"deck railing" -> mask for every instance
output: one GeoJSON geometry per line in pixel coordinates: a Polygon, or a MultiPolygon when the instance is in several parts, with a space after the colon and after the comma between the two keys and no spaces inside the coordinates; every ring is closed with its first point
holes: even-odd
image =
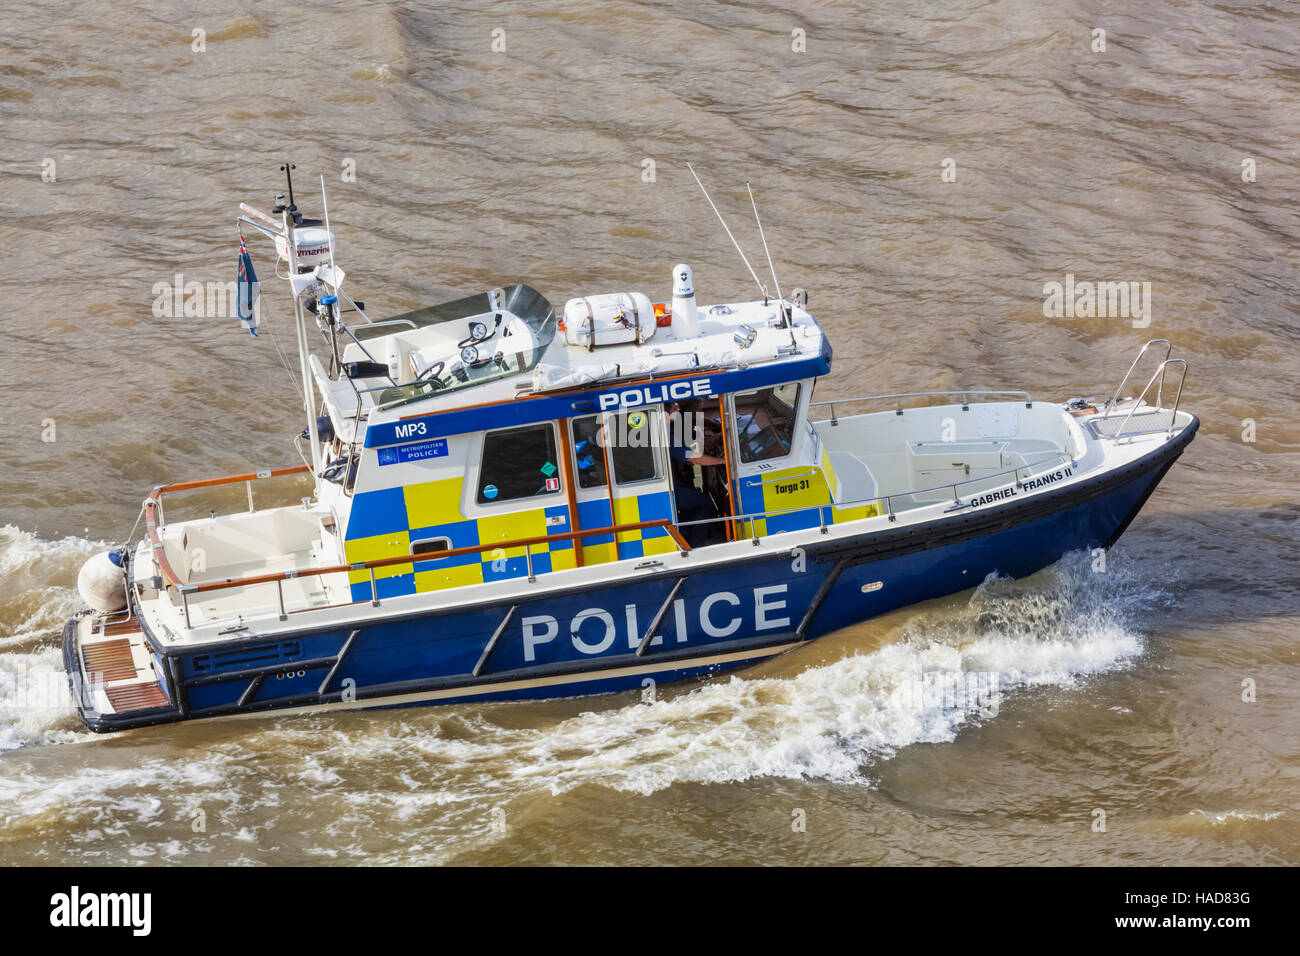
{"type": "Polygon", "coordinates": [[[1028,392],[1021,390],[942,390],[922,392],[885,394],[861,397],[837,399],[810,403],[809,408],[829,406],[831,415],[829,421],[832,426],[839,425],[835,406],[876,401],[890,401],[895,403],[895,413],[901,416],[906,408],[928,407],[915,402],[904,406],[904,400],[936,397],[951,398],[960,397],[960,403],[964,409],[971,404],[972,397],[978,397],[979,402],[996,401],[986,396],[1003,396],[1003,401],[1010,399],[1024,403],[1028,407],[1032,407],[1032,401],[1028,392]]]}
{"type": "MultiPolygon", "coordinates": [[[[1188,367],[1187,361],[1180,358],[1167,358],[1162,361],[1143,390],[1133,403],[1118,429],[1110,436],[1116,440],[1127,438],[1131,440],[1137,436],[1165,432],[1167,437],[1171,437],[1177,422],[1177,414],[1188,367]],[[1148,394],[1152,387],[1157,387],[1157,403],[1151,412],[1144,412],[1139,417],[1157,415],[1164,410],[1162,402],[1162,393],[1166,369],[1171,366],[1181,366],[1181,371],[1174,403],[1170,411],[1167,425],[1155,428],[1140,429],[1130,432],[1127,429],[1136,412],[1142,407],[1148,394]]],[[[1118,401],[1113,405],[1109,403],[1106,410],[1094,423],[1100,428],[1100,422],[1108,418],[1112,412],[1118,409],[1118,401]]]]}
{"type": "Polygon", "coordinates": [[[943,499],[917,503],[911,508],[898,509],[894,505],[895,500],[940,492],[950,493],[953,500],[945,512],[968,506],[960,501],[959,489],[965,486],[1010,476],[1017,488],[1027,480],[1037,477],[1065,464],[1075,467],[1076,459],[1067,452],[1057,452],[1047,459],[1000,472],[914,490],[851,500],[799,506],[732,516],[725,516],[677,523],[676,527],[682,528],[728,521],[749,525],[751,538],[757,546],[760,536],[754,535],[754,522],[815,509],[819,512],[819,528],[822,533],[828,533],[833,518],[828,524],[827,513],[839,509],[877,504],[881,506],[880,514],[888,517],[891,522],[896,521],[899,512],[943,503],[943,499]]]}
{"type": "MultiPolygon", "coordinates": [[[[692,550],[681,534],[681,528],[733,521],[748,525],[750,538],[756,546],[762,537],[756,534],[756,521],[817,509],[820,532],[827,533],[834,522],[834,510],[873,505],[890,521],[897,521],[897,512],[939,504],[943,501],[919,502],[909,508],[897,508],[896,501],[939,492],[951,493],[952,503],[945,512],[968,506],[961,502],[961,489],[979,483],[988,483],[1008,476],[1018,488],[1023,482],[1068,462],[1073,467],[1074,457],[1061,451],[1050,458],[993,474],[974,477],[924,488],[866,498],[681,522],[661,519],[488,543],[423,554],[399,555],[362,562],[282,571],[190,584],[183,582],[168,561],[161,539],[161,499],[165,493],[239,483],[249,483],[256,480],[310,471],[305,465],[210,479],[155,486],[145,504],[146,530],[163,580],[179,594],[187,628],[191,626],[189,600],[192,595],[272,583],[276,585],[280,620],[287,620],[288,614],[317,608],[287,609],[283,589],[284,582],[301,578],[368,571],[371,606],[380,606],[376,571],[397,566],[422,564],[488,551],[523,548],[529,582],[535,581],[532,546],[571,540],[577,548],[582,538],[617,534],[660,527],[671,537],[683,556],[692,550]]],[[[363,603],[364,599],[326,606],[335,607],[363,603]]]]}
{"type": "Polygon", "coordinates": [[[221,477],[158,485],[153,488],[143,505],[146,528],[146,533],[151,543],[155,560],[165,581],[179,588],[183,583],[167,559],[158,530],[165,522],[162,501],[163,494],[242,483],[246,484],[250,513],[255,509],[252,482],[269,478],[311,472],[310,465],[300,465],[221,477]]]}
{"type": "Polygon", "coordinates": [[[528,581],[536,581],[531,547],[570,540],[578,548],[582,539],[594,536],[612,535],[616,543],[618,534],[657,528],[664,530],[684,554],[691,549],[670,519],[627,523],[548,535],[506,540],[428,553],[392,556],[363,562],[266,573],[191,584],[184,582],[171,565],[166,555],[160,532],[163,521],[161,500],[166,493],[240,483],[248,483],[250,507],[252,511],[252,481],[311,471],[308,466],[301,465],[251,473],[155,486],[144,504],[147,537],[163,580],[180,594],[186,626],[191,627],[189,597],[195,594],[272,583],[276,584],[280,620],[287,619],[283,585],[286,580],[360,571],[369,572],[372,605],[380,606],[375,571],[401,565],[425,564],[449,558],[498,550],[524,549],[528,581]]]}
{"type": "MultiPolygon", "coordinates": [[[[1141,348],[1113,394],[1106,402],[1103,408],[1102,418],[1106,417],[1109,413],[1120,401],[1122,391],[1144,355],[1153,346],[1164,344],[1166,348],[1164,358],[1158,371],[1163,372],[1164,365],[1170,358],[1173,343],[1167,339],[1159,338],[1147,341],[1141,348]]],[[[1163,373],[1160,377],[1160,385],[1157,395],[1157,407],[1161,405],[1164,379],[1163,373]]]]}
{"type": "Polygon", "coordinates": [[[1151,339],[1142,346],[1114,393],[1106,402],[1096,423],[1106,420],[1117,410],[1122,400],[1122,391],[1144,355],[1152,346],[1165,345],[1165,355],[1156,368],[1147,384],[1135,400],[1117,431],[1109,436],[1117,440],[1165,431],[1167,436],[1171,436],[1176,424],[1176,418],[1188,367],[1186,360],[1179,358],[1171,358],[1172,345],[1169,339],[1151,339]],[[1160,428],[1138,430],[1133,432],[1126,431],[1130,421],[1141,406],[1153,386],[1157,389],[1155,409],[1156,413],[1164,410],[1163,395],[1166,373],[1170,366],[1180,366],[1180,376],[1177,390],[1167,426],[1160,428]]]}

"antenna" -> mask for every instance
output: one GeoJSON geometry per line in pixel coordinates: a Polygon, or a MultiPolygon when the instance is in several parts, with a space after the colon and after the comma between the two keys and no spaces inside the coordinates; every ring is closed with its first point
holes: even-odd
{"type": "Polygon", "coordinates": [[[713,210],[718,217],[726,232],[760,289],[766,302],[767,292],[760,281],[728,226],[710,197],[691,164],[687,163],[689,169],[713,210]]]}
{"type": "Polygon", "coordinates": [[[330,341],[333,354],[334,367],[341,365],[341,359],[339,354],[337,333],[339,277],[334,265],[334,238],[330,228],[324,176],[321,173],[320,178],[325,226],[330,258],[330,282],[333,288],[333,292],[321,298],[320,302],[326,307],[330,332],[330,341]]]}
{"type": "Polygon", "coordinates": [[[330,265],[331,275],[331,282],[337,292],[338,283],[334,263],[334,243],[330,229],[324,177],[321,173],[320,178],[322,193],[322,199],[325,223],[325,227],[329,244],[330,265]]]}
{"type": "Polygon", "coordinates": [[[292,184],[291,171],[296,168],[295,164],[287,162],[281,166],[280,170],[285,172],[288,186],[289,198],[289,204],[287,208],[290,212],[296,212],[297,208],[294,201],[293,189],[292,184]]]}
{"type": "Polygon", "coordinates": [[[755,215],[763,246],[773,278],[778,297],[779,307],[782,315],[783,323],[789,324],[789,317],[786,311],[785,302],[781,293],[779,284],[763,230],[750,184],[747,179],[746,186],[755,215]]]}

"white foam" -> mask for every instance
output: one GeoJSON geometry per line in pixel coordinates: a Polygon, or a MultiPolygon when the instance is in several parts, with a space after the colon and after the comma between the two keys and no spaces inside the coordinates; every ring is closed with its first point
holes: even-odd
{"type": "Polygon", "coordinates": [[[1211,813],[1197,809],[1190,812],[1188,816],[1200,816],[1215,826],[1219,826],[1233,822],[1248,822],[1252,821],[1267,822],[1283,816],[1283,812],[1255,812],[1234,810],[1217,813],[1211,813]]]}
{"type": "Polygon", "coordinates": [[[69,586],[75,584],[75,574],[81,563],[93,553],[111,547],[109,543],[69,535],[56,540],[42,538],[36,533],[7,524],[0,526],[0,583],[11,585],[22,579],[47,583],[51,572],[72,572],[66,579],[69,586]]]}
{"type": "Polygon", "coordinates": [[[77,570],[88,556],[110,545],[70,535],[53,541],[9,524],[0,527],[0,751],[28,745],[81,738],[64,672],[60,647],[62,629],[68,619],[84,607],[74,587],[77,570]]]}
{"type": "MultiPolygon", "coordinates": [[[[72,717],[40,717],[7,709],[0,695],[0,747],[75,739],[89,741],[88,761],[14,762],[0,782],[0,827],[90,811],[87,828],[105,835],[79,847],[82,858],[120,860],[124,851],[170,861],[206,859],[212,851],[200,835],[176,845],[120,842],[121,821],[176,827],[201,810],[257,849],[247,863],[270,851],[278,833],[316,798],[342,804],[297,851],[314,858],[363,855],[372,863],[441,863],[508,838],[514,815],[528,812],[529,797],[594,785],[647,794],[681,783],[725,783],[761,777],[806,778],[870,786],[873,766],[905,747],[953,739],[973,723],[993,720],[1010,695],[1026,687],[1072,688],[1090,677],[1124,667],[1142,652],[1142,638],[1124,621],[1127,608],[1148,607],[1161,596],[1111,563],[1111,573],[1093,576],[1085,558],[1068,560],[1024,583],[990,579],[960,603],[945,602],[903,616],[903,631],[885,646],[783,677],[738,676],[691,688],[662,688],[659,701],[648,704],[605,698],[598,709],[548,723],[528,702],[228,723],[241,729],[218,744],[141,759],[136,751],[100,748],[101,740],[70,729],[72,717]],[[394,820],[419,839],[392,846],[391,829],[394,820]],[[160,813],[157,795],[171,795],[160,813]]],[[[0,670],[26,669],[63,678],[56,646],[28,654],[0,653],[0,670]]]]}
{"type": "Polygon", "coordinates": [[[0,752],[36,743],[52,743],[85,736],[76,730],[75,712],[62,661],[61,651],[57,648],[45,648],[33,653],[0,653],[0,752]]]}
{"type": "Polygon", "coordinates": [[[785,678],[746,679],[740,676],[656,703],[580,715],[547,730],[492,734],[497,747],[505,744],[515,780],[560,791],[589,781],[645,794],[679,782],[731,782],[761,776],[867,782],[869,764],[911,744],[952,740],[966,724],[994,716],[1007,692],[1030,686],[1071,687],[1084,678],[1124,666],[1143,651],[1140,637],[1120,621],[1123,589],[1116,580],[1092,575],[1084,561],[1066,562],[1029,583],[991,579],[975,591],[965,608],[928,612],[913,620],[899,642],[785,678]]]}
{"type": "Polygon", "coordinates": [[[898,642],[780,679],[734,677],[661,699],[582,714],[539,729],[505,728],[470,710],[461,716],[457,736],[423,734],[413,738],[401,722],[388,732],[369,731],[344,745],[357,760],[400,749],[432,761],[461,788],[477,793],[544,789],[556,793],[590,783],[647,794],[680,782],[722,783],[764,776],[869,783],[870,764],[912,744],[950,740],[973,721],[993,719],[1008,692],[1035,686],[1072,687],[1088,677],[1124,667],[1143,651],[1141,637],[1122,622],[1122,611],[1137,593],[1144,604],[1152,595],[1141,583],[1118,574],[1092,575],[1085,560],[1075,558],[1025,583],[993,579],[982,584],[963,607],[927,611],[912,620],[898,642]]]}

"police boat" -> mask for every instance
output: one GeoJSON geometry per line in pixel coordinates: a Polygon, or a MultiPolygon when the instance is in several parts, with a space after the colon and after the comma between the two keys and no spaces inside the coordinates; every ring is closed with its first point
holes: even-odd
{"type": "Polygon", "coordinates": [[[303,463],[234,475],[159,484],[144,499],[142,538],[87,561],[78,582],[89,609],[68,622],[62,646],[72,694],[83,723],[96,732],[227,715],[586,695],[708,675],[770,658],[840,628],[907,605],[974,587],[991,574],[1028,576],[1076,549],[1108,548],[1118,539],[1192,438],[1199,420],[1178,407],[1187,366],[1163,339],[1147,342],[1109,400],[1038,401],[1021,391],[930,392],[816,400],[833,363],[829,337],[807,309],[807,293],[698,305],[691,268],[676,265],[667,302],[634,291],[574,295],[558,310],[539,291],[521,283],[375,320],[347,292],[328,221],[304,219],[293,202],[292,182],[270,216],[244,205],[240,222],[272,238],[290,291],[304,390],[303,463]],[[324,346],[308,346],[313,325],[324,346]]]}

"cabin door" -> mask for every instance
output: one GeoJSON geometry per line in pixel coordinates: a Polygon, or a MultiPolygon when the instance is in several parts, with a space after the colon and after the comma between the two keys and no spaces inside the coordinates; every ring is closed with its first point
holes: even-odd
{"type": "MultiPolygon", "coordinates": [[[[673,519],[671,473],[663,436],[663,411],[655,406],[577,417],[570,420],[572,459],[579,527],[584,530],[673,519]]],[[[671,536],[661,527],[582,537],[584,564],[595,564],[672,551],[676,546],[671,536]]]]}

